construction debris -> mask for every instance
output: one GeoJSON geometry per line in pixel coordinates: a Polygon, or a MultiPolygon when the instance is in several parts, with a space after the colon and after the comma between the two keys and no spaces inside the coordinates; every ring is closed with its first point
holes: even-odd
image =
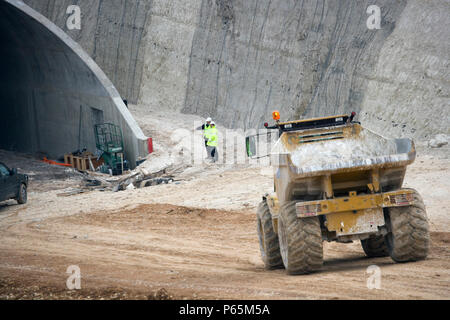
{"type": "Polygon", "coordinates": [[[85,151],[76,155],[73,153],[64,155],[64,159],[65,165],[76,169],[80,171],[94,171],[104,163],[103,159],[99,159],[90,152],[85,151]]]}
{"type": "Polygon", "coordinates": [[[148,172],[144,169],[137,168],[134,172],[116,182],[112,188],[113,191],[132,190],[129,186],[131,185],[135,188],[141,188],[163,184],[173,182],[175,177],[173,174],[176,171],[169,167],[156,172],[148,172]]]}
{"type": "Polygon", "coordinates": [[[438,134],[432,139],[428,142],[429,147],[434,148],[439,148],[443,146],[448,145],[449,141],[449,139],[447,135],[443,134],[438,134]]]}
{"type": "Polygon", "coordinates": [[[74,189],[69,191],[57,194],[58,197],[67,197],[84,193],[88,191],[89,190],[85,189],[77,188],[79,189],[74,189]]]}

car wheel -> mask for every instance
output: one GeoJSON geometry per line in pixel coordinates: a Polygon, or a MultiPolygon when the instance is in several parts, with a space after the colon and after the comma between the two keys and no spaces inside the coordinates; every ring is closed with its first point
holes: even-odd
{"type": "Polygon", "coordinates": [[[17,202],[20,204],[25,204],[27,201],[27,186],[25,184],[21,184],[19,191],[19,195],[17,199],[17,202]]]}

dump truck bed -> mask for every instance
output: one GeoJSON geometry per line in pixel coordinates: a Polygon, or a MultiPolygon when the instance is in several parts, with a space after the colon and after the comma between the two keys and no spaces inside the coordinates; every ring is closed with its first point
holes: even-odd
{"type": "Polygon", "coordinates": [[[414,161],[416,154],[413,141],[409,139],[387,139],[369,130],[362,127],[357,123],[350,123],[345,125],[284,132],[272,150],[271,155],[271,162],[275,172],[275,186],[282,200],[287,200],[319,197],[322,189],[320,176],[331,175],[337,193],[357,190],[362,191],[366,190],[373,170],[379,170],[381,187],[386,191],[400,188],[403,182],[406,166],[414,161]]]}

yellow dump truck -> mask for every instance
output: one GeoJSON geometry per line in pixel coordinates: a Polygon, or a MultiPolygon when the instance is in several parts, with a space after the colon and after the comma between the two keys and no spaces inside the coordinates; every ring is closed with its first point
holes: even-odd
{"type": "MultiPolygon", "coordinates": [[[[390,256],[396,263],[426,259],[429,248],[429,228],[424,204],[416,190],[402,188],[406,167],[415,160],[416,152],[412,139],[387,139],[361,126],[359,122],[354,121],[355,114],[286,122],[280,122],[280,113],[274,112],[275,126],[265,125],[267,129],[278,130],[279,138],[271,150],[270,158],[274,171],[274,192],[265,195],[257,210],[257,226],[261,255],[267,269],[284,267],[289,274],[303,274],[319,270],[323,263],[323,240],[345,243],[360,240],[364,251],[368,257],[390,256]]],[[[252,158],[258,154],[258,135],[247,137],[247,155],[252,158]]]]}

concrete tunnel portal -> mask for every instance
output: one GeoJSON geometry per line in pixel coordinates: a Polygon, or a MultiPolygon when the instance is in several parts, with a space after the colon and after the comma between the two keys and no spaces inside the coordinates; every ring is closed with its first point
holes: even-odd
{"type": "Polygon", "coordinates": [[[0,98],[1,104],[0,127],[0,148],[13,151],[28,153],[43,153],[54,159],[81,148],[86,148],[92,152],[96,150],[94,124],[109,122],[120,126],[123,132],[125,156],[130,161],[130,166],[134,169],[137,160],[148,155],[147,139],[126,107],[114,86],[103,72],[81,47],[65,33],[46,18],[29,7],[19,0],[0,0],[0,98]]]}

